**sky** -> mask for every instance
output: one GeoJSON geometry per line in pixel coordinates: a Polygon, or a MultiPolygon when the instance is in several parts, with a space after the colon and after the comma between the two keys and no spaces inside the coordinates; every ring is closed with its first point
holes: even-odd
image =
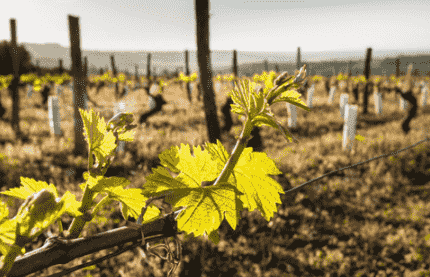
{"type": "MultiPolygon", "coordinates": [[[[264,1],[224,0],[212,0],[210,4],[210,37],[209,45],[211,50],[225,50],[279,52],[295,52],[299,46],[302,52],[337,51],[362,51],[369,47],[380,50],[430,50],[430,2],[426,0],[397,0],[393,1],[343,0],[264,1]]],[[[173,51],[196,50],[196,34],[194,0],[183,1],[179,0],[16,0],[7,2],[0,11],[0,40],[10,40],[9,19],[16,18],[18,43],[26,42],[35,43],[56,43],[69,48],[68,14],[79,17],[81,36],[81,49],[88,50],[121,51],[173,51]]]]}

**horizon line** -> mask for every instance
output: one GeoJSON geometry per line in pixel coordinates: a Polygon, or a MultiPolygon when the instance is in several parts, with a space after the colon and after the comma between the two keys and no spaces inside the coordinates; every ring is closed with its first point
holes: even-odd
{"type": "MultiPolygon", "coordinates": [[[[296,48],[300,48],[301,55],[308,53],[325,53],[348,52],[361,52],[365,53],[366,48],[372,48],[372,52],[375,51],[398,52],[429,52],[430,55],[430,49],[425,49],[421,48],[417,49],[406,48],[402,49],[376,49],[372,47],[368,47],[363,49],[353,49],[331,50],[321,50],[315,51],[317,50],[309,51],[304,50],[299,46],[296,48]]],[[[153,52],[157,53],[168,52],[184,52],[187,50],[190,52],[195,52],[198,50],[196,49],[168,50],[111,50],[89,49],[84,49],[81,47],[82,51],[89,51],[112,52],[153,52]]],[[[254,50],[248,50],[228,49],[210,49],[210,51],[219,51],[232,52],[235,50],[238,52],[261,53],[297,53],[297,49],[293,51],[276,51],[254,50]]],[[[65,46],[59,43],[53,42],[40,43],[30,42],[22,42],[18,44],[25,44],[48,45],[58,45],[64,48],[70,48],[69,46],[65,46]]]]}

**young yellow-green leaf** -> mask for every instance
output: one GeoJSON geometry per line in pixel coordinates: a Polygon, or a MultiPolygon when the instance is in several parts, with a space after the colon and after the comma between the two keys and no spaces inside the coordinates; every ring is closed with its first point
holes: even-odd
{"type": "Polygon", "coordinates": [[[216,171],[217,169],[217,164],[211,160],[210,154],[206,151],[202,151],[200,146],[193,146],[194,157],[191,154],[190,147],[187,143],[187,145],[181,144],[180,148],[176,146],[171,147],[171,149],[162,153],[165,155],[160,155],[160,159],[161,163],[166,165],[171,171],[178,170],[182,173],[181,178],[187,178],[192,175],[190,182],[195,181],[192,185],[195,187],[199,187],[203,181],[212,181],[216,179],[220,173],[216,171]],[[169,163],[167,161],[180,157],[175,167],[171,168],[169,167],[169,163]]]}
{"type": "Polygon", "coordinates": [[[97,185],[98,181],[104,179],[102,178],[106,178],[103,176],[94,174],[90,174],[90,172],[89,171],[85,171],[83,174],[83,178],[88,182],[84,183],[83,183],[79,185],[83,192],[87,183],[88,183],[88,188],[91,189],[96,185],[97,185]]]}
{"type": "Polygon", "coordinates": [[[218,231],[215,230],[211,232],[208,236],[208,237],[213,243],[217,244],[221,241],[220,240],[219,236],[218,231]]]}
{"type": "Polygon", "coordinates": [[[277,77],[275,72],[271,71],[268,76],[267,74],[266,77],[264,81],[265,85],[265,90],[269,90],[273,88],[274,85],[273,82],[276,78],[277,77]]]}
{"type": "MultiPolygon", "coordinates": [[[[14,188],[2,193],[3,194],[22,199],[26,199],[35,193],[39,192],[44,189],[53,193],[55,197],[58,197],[58,193],[55,185],[51,184],[48,185],[45,181],[36,181],[35,179],[31,178],[24,177],[20,177],[21,183],[22,186],[18,188],[14,188]]],[[[77,215],[78,216],[82,214],[78,210],[81,202],[80,202],[75,199],[75,195],[71,194],[70,192],[66,192],[63,197],[67,202],[66,207],[66,211],[69,215],[73,216],[77,215]]]]}
{"type": "Polygon", "coordinates": [[[243,94],[241,94],[237,88],[237,83],[235,89],[228,92],[227,93],[228,96],[230,96],[234,103],[230,105],[231,107],[231,111],[237,114],[241,115],[245,115],[247,110],[246,107],[247,105],[243,94]]]}
{"type": "MultiPolygon", "coordinates": [[[[142,190],[133,188],[128,189],[124,189],[121,187],[115,186],[117,187],[112,187],[104,188],[104,192],[107,192],[110,199],[115,200],[121,203],[121,209],[123,217],[127,220],[129,216],[130,216],[136,219],[138,218],[140,214],[142,209],[145,205],[148,198],[141,194],[142,190]]],[[[155,205],[150,205],[146,211],[142,223],[144,223],[159,216],[161,212],[155,205]]]]}
{"type": "Polygon", "coordinates": [[[253,153],[251,148],[245,148],[234,170],[237,183],[237,188],[245,194],[240,196],[240,198],[248,210],[251,211],[258,209],[266,220],[270,222],[270,219],[277,210],[276,203],[281,203],[279,193],[284,193],[282,186],[273,179],[266,175],[275,175],[282,174],[282,172],[278,170],[274,162],[264,153],[253,153]]]}
{"type": "MultiPolygon", "coordinates": [[[[251,84],[248,80],[243,80],[245,81],[239,81],[239,82],[231,92],[232,94],[236,96],[237,99],[239,99],[239,102],[236,102],[247,112],[249,112],[251,107],[251,98],[250,91],[255,89],[255,83],[251,84]]],[[[234,98],[233,101],[235,101],[234,98]]]]}
{"type": "MultiPolygon", "coordinates": [[[[72,200],[71,193],[66,194],[61,198],[55,198],[55,195],[51,192],[45,189],[40,191],[29,196],[19,209],[17,214],[14,218],[20,225],[19,230],[19,234],[31,238],[36,237],[41,234],[44,230],[52,224],[64,214],[68,208],[71,210],[75,209],[70,205],[66,206],[66,201],[72,200]]],[[[78,211],[74,210],[75,214],[78,211]]]]}
{"type": "Polygon", "coordinates": [[[127,141],[132,142],[134,139],[136,131],[127,131],[118,135],[118,139],[121,141],[127,141]]]}
{"type": "Polygon", "coordinates": [[[107,131],[110,131],[116,128],[117,128],[119,134],[129,130],[133,129],[137,127],[137,125],[132,125],[130,124],[134,121],[134,117],[132,113],[131,113],[122,112],[117,114],[108,121],[107,127],[107,131]]]}
{"type": "Polygon", "coordinates": [[[58,193],[56,188],[55,185],[51,184],[48,185],[46,182],[42,181],[36,181],[35,179],[31,178],[24,177],[20,177],[21,184],[22,186],[18,188],[13,188],[1,193],[9,196],[21,199],[26,199],[33,194],[42,190],[43,189],[45,189],[54,193],[55,197],[58,197],[58,193]]]}
{"type": "Polygon", "coordinates": [[[263,93],[257,92],[252,90],[251,93],[251,103],[250,118],[254,118],[255,116],[256,115],[262,112],[267,107],[268,107],[266,100],[263,93]]]}
{"type": "Polygon", "coordinates": [[[179,162],[178,148],[179,147],[175,146],[164,151],[160,154],[158,155],[161,162],[160,162],[162,166],[169,168],[172,172],[177,173],[181,171],[176,167],[179,162]]]}
{"type": "Polygon", "coordinates": [[[307,111],[310,111],[310,107],[309,109],[304,102],[300,98],[301,94],[296,91],[292,90],[290,90],[282,93],[281,97],[278,98],[273,101],[272,104],[279,102],[286,102],[290,103],[307,111]]]}
{"type": "Polygon", "coordinates": [[[208,151],[213,158],[217,163],[218,171],[221,172],[228,160],[230,156],[230,155],[223,146],[221,142],[217,139],[217,144],[209,143],[205,143],[205,150],[208,151]]]}
{"type": "MultiPolygon", "coordinates": [[[[154,197],[167,196],[169,197],[174,194],[175,189],[176,190],[186,189],[190,186],[179,181],[172,177],[167,169],[163,167],[159,166],[156,168],[152,168],[153,173],[147,176],[146,177],[146,181],[147,180],[143,186],[142,190],[142,194],[147,197],[154,197]]],[[[192,185],[195,187],[200,187],[196,182],[192,185]]],[[[166,154],[166,150],[162,153],[166,154]]]]}
{"type": "Polygon", "coordinates": [[[84,134],[88,143],[89,143],[90,147],[92,147],[92,145],[96,143],[100,143],[103,139],[107,131],[107,127],[105,121],[99,118],[98,114],[95,113],[92,109],[88,112],[80,109],[81,116],[84,124],[84,134]]]}
{"type": "MultiPolygon", "coordinates": [[[[264,153],[252,152],[252,148],[245,148],[242,153],[233,171],[229,178],[228,182],[237,187],[237,189],[243,193],[243,195],[239,195],[239,199],[244,203],[244,207],[251,211],[258,209],[266,220],[269,220],[277,210],[276,203],[281,203],[279,193],[284,193],[282,186],[273,179],[266,175],[275,175],[282,174],[271,159],[264,153]]],[[[219,142],[218,145],[206,143],[211,146],[206,148],[211,153],[213,157],[217,157],[222,164],[226,163],[229,157],[226,157],[224,153],[226,152],[223,146],[219,142]]]]}
{"type": "Polygon", "coordinates": [[[180,191],[176,191],[176,199],[171,203],[173,207],[186,207],[186,209],[180,213],[177,219],[178,228],[187,233],[194,233],[195,236],[201,236],[205,234],[211,234],[210,238],[216,245],[217,241],[214,236],[213,232],[217,230],[225,216],[227,218],[233,219],[237,225],[240,215],[240,211],[243,209],[241,201],[237,197],[237,189],[228,183],[221,183],[214,186],[185,189],[180,191]]]}
{"type": "MultiPolygon", "coordinates": [[[[4,220],[0,222],[0,251],[4,257],[10,251],[11,247],[15,242],[16,238],[16,233],[15,233],[17,222],[16,220],[4,220]]],[[[21,254],[25,254],[26,252],[24,246],[21,250],[21,254]]]]}
{"type": "Polygon", "coordinates": [[[287,141],[291,142],[293,141],[297,143],[298,141],[289,133],[287,129],[282,126],[281,123],[277,122],[273,115],[268,113],[267,113],[256,116],[252,121],[252,122],[255,126],[260,127],[264,125],[266,125],[274,128],[277,129],[282,132],[287,141]]]}
{"type": "Polygon", "coordinates": [[[232,104],[230,105],[231,107],[231,112],[241,115],[245,116],[246,113],[245,112],[244,108],[237,104],[232,104]]]}
{"type": "Polygon", "coordinates": [[[88,183],[88,188],[97,193],[103,193],[105,188],[116,187],[120,187],[124,188],[130,184],[130,182],[128,179],[121,177],[107,177],[99,175],[92,175],[87,172],[89,171],[85,171],[83,175],[84,179],[88,181],[87,182],[80,185],[82,191],[85,187],[86,183],[88,183]]]}
{"type": "Polygon", "coordinates": [[[8,215],[9,217],[9,212],[8,208],[6,204],[2,202],[0,202],[0,251],[5,255],[4,251],[8,251],[7,245],[5,246],[4,247],[3,243],[13,244],[15,241],[15,230],[16,222],[9,220],[8,215]]]}
{"type": "Polygon", "coordinates": [[[272,89],[265,90],[266,99],[270,99],[272,100],[276,98],[283,92],[295,87],[296,87],[300,86],[291,82],[294,80],[294,76],[291,76],[283,80],[283,84],[279,85],[279,87],[275,90],[270,90],[272,89]]]}
{"type": "Polygon", "coordinates": [[[209,234],[213,231],[218,229],[224,215],[232,227],[235,228],[237,224],[242,206],[236,194],[241,193],[234,187],[227,183],[220,183],[215,186],[203,187],[200,185],[206,181],[214,181],[223,168],[218,167],[218,162],[214,161],[213,158],[206,150],[202,151],[200,146],[194,147],[194,156],[191,155],[189,145],[181,144],[181,148],[173,147],[159,156],[164,160],[162,162],[171,170],[176,169],[180,170],[180,174],[175,178],[171,176],[167,169],[160,166],[153,169],[153,174],[146,177],[147,182],[144,184],[142,192],[146,197],[166,196],[165,201],[169,203],[174,207],[187,207],[178,217],[178,228],[187,233],[194,233],[195,236],[202,236],[204,233],[209,234]],[[170,168],[170,161],[175,159],[179,156],[179,161],[174,167],[170,168]],[[167,159],[170,154],[172,159],[167,159]]]}
{"type": "Polygon", "coordinates": [[[276,124],[275,119],[274,117],[268,114],[261,114],[253,118],[252,122],[254,126],[260,127],[264,125],[265,125],[278,129],[278,125],[276,124]]]}
{"type": "Polygon", "coordinates": [[[9,215],[9,210],[6,204],[2,202],[0,202],[0,222],[4,221],[2,220],[7,220],[9,215]]]}
{"type": "Polygon", "coordinates": [[[81,202],[76,200],[76,196],[68,191],[65,191],[67,192],[63,195],[62,200],[64,200],[65,206],[65,212],[71,216],[72,217],[77,217],[82,215],[82,212],[78,211],[81,206],[81,202]]]}
{"type": "MultiPolygon", "coordinates": [[[[110,199],[121,203],[123,216],[126,220],[130,216],[137,218],[140,214],[142,208],[145,204],[148,198],[143,196],[141,193],[141,189],[126,189],[124,188],[130,184],[130,181],[122,177],[115,177],[93,176],[86,172],[82,175],[87,182],[80,185],[81,189],[83,190],[88,182],[88,188],[94,192],[93,199],[96,197],[97,193],[107,193],[110,199]]],[[[144,218],[144,222],[159,215],[160,211],[154,206],[148,208],[144,218]]]]}
{"type": "Polygon", "coordinates": [[[84,134],[91,150],[94,153],[99,164],[105,164],[107,161],[107,156],[111,155],[117,146],[115,142],[116,139],[112,132],[107,132],[106,124],[103,118],[99,118],[99,116],[92,110],[89,112],[79,109],[83,120],[84,126],[84,134]]]}
{"type": "Polygon", "coordinates": [[[244,101],[243,102],[239,94],[234,90],[232,90],[228,92],[227,91],[227,95],[231,97],[234,103],[235,103],[234,106],[232,106],[232,108],[234,107],[237,111],[235,111],[236,113],[241,112],[241,114],[245,114],[245,109],[246,105],[244,101]]]}

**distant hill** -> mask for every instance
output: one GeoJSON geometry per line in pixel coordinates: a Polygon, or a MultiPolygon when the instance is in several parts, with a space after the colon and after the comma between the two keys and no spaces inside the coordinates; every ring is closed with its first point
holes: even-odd
{"type": "MultiPolygon", "coordinates": [[[[307,52],[301,49],[301,62],[308,64],[308,74],[328,76],[342,72],[348,72],[350,67],[353,75],[363,74],[366,48],[360,52],[356,51],[344,52],[307,52]]],[[[402,50],[372,50],[371,74],[379,75],[384,74],[390,75],[395,73],[395,60],[400,56],[400,70],[405,72],[408,63],[413,63],[415,71],[422,75],[427,74],[430,70],[430,51],[402,50]]],[[[293,72],[296,67],[296,52],[254,52],[238,51],[239,76],[246,75],[250,76],[256,73],[260,73],[264,70],[275,70],[275,64],[278,64],[281,71],[293,72]],[[263,62],[268,61],[267,68],[263,62]]],[[[83,50],[82,55],[88,57],[89,67],[89,73],[96,73],[101,68],[110,69],[110,55],[114,55],[117,69],[121,71],[127,70],[133,74],[135,70],[134,65],[138,64],[139,74],[146,74],[147,51],[121,52],[109,51],[83,50]]],[[[34,65],[38,59],[40,66],[52,68],[57,67],[59,59],[63,59],[63,65],[66,69],[71,67],[70,49],[54,43],[41,44],[23,43],[30,54],[34,65]]],[[[176,51],[165,52],[161,51],[150,51],[152,67],[156,74],[160,74],[165,69],[171,72],[176,70],[185,71],[184,62],[185,64],[184,52],[176,51]]],[[[211,61],[214,74],[231,74],[233,51],[217,50],[212,52],[211,61]]],[[[198,71],[196,51],[189,51],[190,59],[190,70],[194,72],[198,71]]]]}

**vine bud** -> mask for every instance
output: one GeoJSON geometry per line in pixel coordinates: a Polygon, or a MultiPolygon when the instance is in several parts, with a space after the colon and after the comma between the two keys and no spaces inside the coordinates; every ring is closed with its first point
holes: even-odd
{"type": "Polygon", "coordinates": [[[277,86],[283,85],[281,84],[285,82],[285,81],[288,76],[288,72],[286,71],[284,72],[277,77],[274,81],[274,85],[277,86]]]}
{"type": "Polygon", "coordinates": [[[306,75],[306,69],[307,65],[305,63],[304,65],[300,70],[298,74],[296,76],[294,82],[295,83],[305,79],[306,75]]]}
{"type": "MultiPolygon", "coordinates": [[[[20,231],[20,235],[30,237],[30,231],[34,228],[37,223],[42,222],[45,218],[46,214],[51,212],[55,209],[57,202],[54,193],[46,189],[42,189],[41,191],[35,193],[28,197],[22,205],[21,205],[17,214],[17,217],[20,218],[21,227],[23,227],[25,231],[23,232],[20,231]]],[[[60,200],[60,198],[57,199],[60,200]]]]}
{"type": "Polygon", "coordinates": [[[130,113],[120,112],[110,119],[107,125],[108,125],[110,129],[113,129],[118,126],[119,127],[123,127],[121,126],[127,125],[133,122],[133,114],[130,113]]]}

